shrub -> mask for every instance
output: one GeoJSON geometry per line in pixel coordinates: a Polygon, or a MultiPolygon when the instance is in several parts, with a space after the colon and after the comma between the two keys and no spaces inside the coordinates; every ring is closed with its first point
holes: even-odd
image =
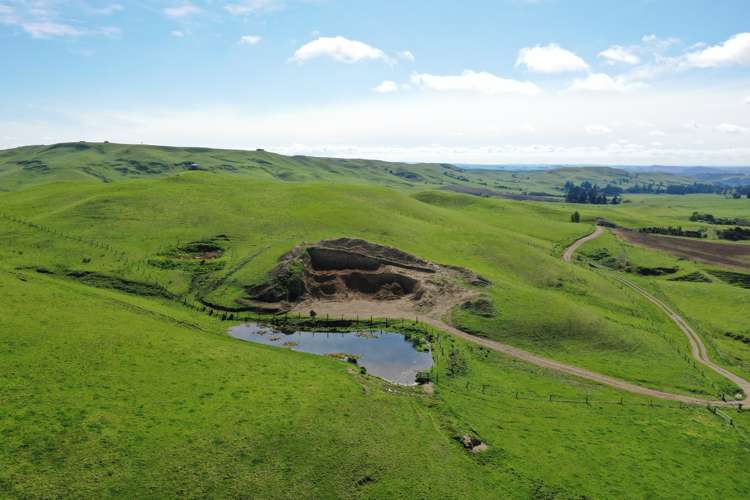
{"type": "Polygon", "coordinates": [[[417,373],[416,378],[416,382],[421,385],[426,384],[431,382],[431,373],[428,371],[421,371],[417,373]]]}

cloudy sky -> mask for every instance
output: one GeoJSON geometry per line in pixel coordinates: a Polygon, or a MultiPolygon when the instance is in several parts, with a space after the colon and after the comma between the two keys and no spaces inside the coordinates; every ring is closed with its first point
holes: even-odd
{"type": "Polygon", "coordinates": [[[540,163],[750,165],[750,0],[378,0],[0,0],[0,147],[81,140],[265,149],[288,153],[414,161],[482,163],[540,163]]]}

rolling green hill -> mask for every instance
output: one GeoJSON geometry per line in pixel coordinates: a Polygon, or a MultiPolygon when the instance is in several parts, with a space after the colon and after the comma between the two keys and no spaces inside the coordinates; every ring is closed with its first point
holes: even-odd
{"type": "MultiPolygon", "coordinates": [[[[283,156],[274,153],[76,143],[0,151],[0,285],[4,307],[0,322],[0,358],[5,383],[0,385],[0,496],[149,497],[498,498],[712,497],[741,498],[750,487],[748,413],[732,412],[732,425],[705,409],[651,400],[526,364],[444,334],[434,343],[434,394],[392,386],[336,360],[236,341],[226,334],[233,322],[220,319],[214,311],[240,308],[247,288],[265,281],[281,256],[300,243],[344,237],[358,238],[400,249],[432,262],[471,269],[492,283],[481,294],[493,306],[487,314],[457,306],[445,316],[462,330],[651,388],[710,398],[737,390],[726,380],[691,363],[687,339],[656,307],[599,271],[563,262],[559,255],[572,241],[588,233],[600,215],[633,226],[688,219],[692,207],[728,216],[749,211],[747,201],[710,197],[636,197],[636,202],[615,207],[579,206],[474,196],[446,191],[447,185],[493,189],[515,173],[464,171],[448,165],[419,165],[283,156]],[[467,453],[459,440],[470,433],[490,445],[486,454],[467,453]],[[572,210],[582,211],[583,224],[570,223],[572,210]]],[[[721,329],[750,337],[733,303],[750,301],[750,290],[716,280],[675,282],[666,276],[638,281],[688,313],[722,365],[741,374],[750,374],[750,349],[721,329]]],[[[583,253],[594,257],[600,249],[644,267],[679,267],[679,276],[706,271],[702,266],[609,240],[592,243],[583,253]]],[[[621,171],[570,169],[536,174],[518,181],[547,191],[565,180],[625,178],[621,171]]]]}
{"type": "Polygon", "coordinates": [[[464,169],[447,164],[418,164],[281,155],[262,150],[250,151],[78,142],[41,146],[32,146],[0,151],[0,190],[14,190],[30,185],[58,181],[91,181],[107,183],[131,179],[165,177],[188,171],[202,171],[240,175],[248,178],[294,182],[321,181],[338,181],[354,183],[373,183],[395,187],[422,186],[455,186],[475,189],[475,193],[484,195],[537,193],[560,197],[566,180],[577,183],[588,181],[602,186],[613,184],[625,188],[637,184],[692,184],[696,179],[667,174],[651,173],[630,173],[624,170],[606,167],[568,167],[542,171],[521,172],[475,169],[464,169]]]}

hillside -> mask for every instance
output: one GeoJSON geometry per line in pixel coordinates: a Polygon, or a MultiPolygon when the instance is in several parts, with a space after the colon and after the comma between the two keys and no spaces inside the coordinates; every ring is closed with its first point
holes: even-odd
{"type": "MultiPolygon", "coordinates": [[[[741,498],[748,489],[748,413],[731,410],[732,425],[705,408],[645,397],[509,357],[434,327],[443,323],[464,333],[658,391],[709,400],[737,396],[738,388],[725,378],[694,363],[686,337],[660,309],[601,270],[562,260],[563,249],[591,231],[598,216],[629,226],[687,221],[694,208],[728,216],[750,214],[750,200],[728,200],[718,196],[636,196],[633,203],[616,206],[581,206],[476,196],[446,191],[450,185],[484,189],[508,178],[551,190],[564,180],[624,181],[626,174],[616,169],[571,169],[534,173],[466,172],[451,166],[281,156],[272,153],[77,143],[23,148],[0,152],[0,232],[7,244],[0,247],[0,287],[9,313],[0,318],[1,359],[8,375],[1,389],[0,433],[8,439],[0,454],[0,490],[5,496],[254,497],[426,498],[668,497],[687,488],[696,499],[713,495],[717,483],[727,498],[741,498]],[[335,278],[336,313],[365,320],[348,327],[357,331],[373,328],[357,302],[367,293],[386,313],[372,324],[418,328],[429,339],[433,360],[430,388],[393,386],[340,360],[230,339],[228,329],[246,318],[309,325],[315,305],[290,299],[301,272],[311,295],[335,278]],[[414,291],[393,283],[418,274],[425,283],[418,304],[401,316],[392,295],[414,291]],[[356,246],[370,250],[389,279],[375,294],[371,260],[345,252],[356,246]],[[276,302],[291,302],[291,314],[257,316],[257,300],[267,294],[276,302]],[[489,448],[476,454],[461,441],[469,435],[489,448]],[[304,248],[339,256],[304,261],[304,248]],[[461,298],[441,311],[440,292],[461,298]],[[581,211],[582,224],[570,223],[572,211],[581,211]]],[[[622,273],[627,269],[678,268],[672,275],[632,277],[693,321],[716,361],[736,373],[750,377],[747,315],[735,306],[750,302],[750,290],[712,277],[713,268],[625,244],[611,236],[584,246],[582,255],[622,273]],[[707,280],[671,280],[700,273],[707,280]]]]}
{"type": "Polygon", "coordinates": [[[191,171],[231,174],[259,180],[279,180],[289,182],[331,181],[375,184],[396,187],[423,186],[464,188],[467,192],[487,196],[527,195],[562,196],[563,185],[568,181],[579,183],[586,181],[603,186],[611,184],[625,188],[637,184],[690,184],[696,181],[688,177],[655,173],[634,173],[607,167],[567,167],[542,171],[508,171],[459,168],[448,164],[417,164],[283,155],[261,150],[251,151],[77,142],[42,146],[32,146],[0,151],[0,190],[15,190],[31,185],[59,181],[84,181],[110,183],[126,180],[165,177],[191,171]]]}
{"type": "Polygon", "coordinates": [[[445,164],[420,164],[392,163],[379,161],[320,158],[300,156],[285,156],[261,150],[251,151],[171,147],[78,142],[43,146],[32,146],[0,151],[0,185],[5,190],[21,188],[28,185],[59,181],[89,181],[106,183],[134,179],[159,178],[191,171],[231,174],[259,180],[279,180],[289,182],[322,181],[334,180],[356,183],[367,182],[390,186],[407,186],[417,184],[441,185],[448,184],[471,184],[473,179],[463,178],[461,169],[445,164]]]}

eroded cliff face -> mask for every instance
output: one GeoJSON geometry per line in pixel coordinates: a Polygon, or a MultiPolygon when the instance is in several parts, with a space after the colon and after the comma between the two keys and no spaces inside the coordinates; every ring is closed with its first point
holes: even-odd
{"type": "Polygon", "coordinates": [[[266,282],[246,288],[247,296],[239,301],[249,308],[266,311],[288,311],[301,302],[319,300],[334,301],[367,300],[379,301],[408,300],[414,303],[416,308],[428,308],[442,296],[451,295],[465,295],[465,285],[485,286],[490,283],[468,270],[436,264],[399,250],[358,239],[340,238],[296,247],[282,257],[266,282]]]}

